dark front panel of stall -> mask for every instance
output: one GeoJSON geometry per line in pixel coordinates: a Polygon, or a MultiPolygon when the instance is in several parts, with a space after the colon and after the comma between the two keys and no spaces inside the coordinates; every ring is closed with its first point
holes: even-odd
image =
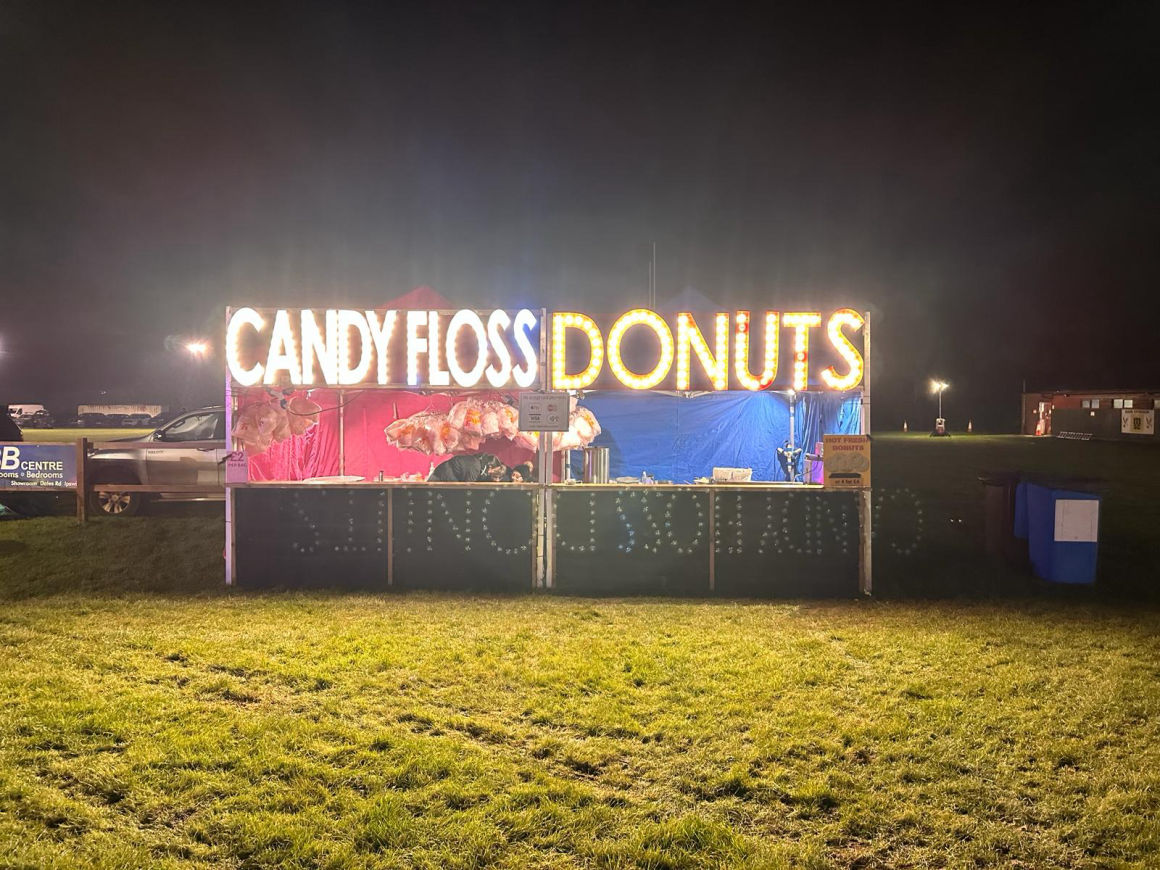
{"type": "Polygon", "coordinates": [[[718,492],[715,497],[716,592],[723,595],[791,597],[851,596],[858,594],[858,519],[856,493],[795,490],[735,490],[718,492]]]}
{"type": "Polygon", "coordinates": [[[708,590],[709,562],[708,498],[704,492],[688,490],[653,490],[639,488],[618,490],[556,489],[555,588],[561,592],[585,594],[705,594],[708,590]]]}
{"type": "Polygon", "coordinates": [[[236,576],[239,586],[252,588],[297,587],[385,589],[387,585],[387,492],[346,488],[304,487],[271,489],[239,488],[234,490],[236,576]]]}
{"type": "Polygon", "coordinates": [[[395,490],[394,498],[394,584],[402,588],[498,590],[503,591],[530,591],[533,584],[533,545],[535,491],[500,485],[494,488],[456,488],[420,487],[395,490]]]}
{"type": "Polygon", "coordinates": [[[558,490],[556,494],[556,590],[563,592],[606,594],[635,593],[672,594],[710,594],[710,546],[714,552],[714,594],[726,596],[846,596],[858,593],[858,526],[856,497],[853,493],[762,489],[723,489],[710,492],[706,490],[654,490],[635,488],[619,490],[558,490]],[[714,534],[710,541],[710,509],[713,513],[714,534]]]}

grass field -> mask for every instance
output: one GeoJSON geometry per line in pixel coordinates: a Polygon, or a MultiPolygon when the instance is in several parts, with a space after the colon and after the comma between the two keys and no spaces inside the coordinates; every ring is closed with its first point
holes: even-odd
{"type": "Polygon", "coordinates": [[[1155,866],[1160,849],[1160,616],[1105,608],[881,603],[794,604],[407,596],[215,596],[204,597],[49,597],[8,604],[0,617],[0,705],[0,866],[23,867],[719,867],[1155,866]]]}
{"type": "Polygon", "coordinates": [[[979,477],[983,472],[1020,471],[1062,479],[1087,478],[1102,495],[1098,595],[1160,599],[1160,559],[1156,558],[1157,531],[1160,527],[1160,448],[1156,444],[1124,442],[1086,442],[1016,436],[959,436],[943,439],[920,435],[882,434],[874,436],[873,478],[876,489],[909,489],[926,511],[925,539],[921,553],[907,563],[894,562],[887,570],[876,568],[875,587],[885,595],[921,595],[969,594],[984,587],[992,591],[1023,589],[1017,576],[1008,573],[993,584],[980,581],[994,571],[983,553],[983,490],[979,477]]]}
{"type": "Polygon", "coordinates": [[[1160,865],[1160,610],[1145,602],[1155,581],[1160,452],[1138,446],[977,437],[950,439],[878,437],[875,449],[875,485],[911,488],[927,508],[934,561],[900,562],[876,579],[891,594],[964,591],[974,576],[981,518],[980,470],[1017,469],[1099,477],[1106,492],[1100,588],[1083,600],[773,602],[408,595],[257,595],[223,589],[220,505],[79,526],[65,516],[0,524],[0,867],[438,868],[1151,867],[1160,865]],[[1138,593],[1122,606],[1101,590],[1138,593]]]}

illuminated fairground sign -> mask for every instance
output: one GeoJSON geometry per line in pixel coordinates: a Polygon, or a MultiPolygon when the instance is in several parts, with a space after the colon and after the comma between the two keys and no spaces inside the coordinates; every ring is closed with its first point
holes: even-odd
{"type": "Polygon", "coordinates": [[[534,311],[289,309],[263,310],[240,308],[230,313],[226,336],[226,358],[231,377],[237,385],[376,387],[403,389],[579,389],[750,390],[779,389],[845,391],[859,386],[863,376],[863,315],[847,307],[824,315],[816,311],[741,311],[698,314],[683,312],[665,316],[644,308],[605,318],[574,312],[546,314],[546,325],[534,311]]]}

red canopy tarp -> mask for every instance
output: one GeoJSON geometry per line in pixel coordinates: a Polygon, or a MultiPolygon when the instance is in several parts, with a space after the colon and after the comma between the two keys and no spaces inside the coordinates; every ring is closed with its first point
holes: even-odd
{"type": "MultiPolygon", "coordinates": [[[[310,391],[311,398],[323,407],[318,422],[305,433],[271,445],[266,452],[250,457],[249,478],[256,481],[295,480],[340,474],[355,475],[369,479],[416,474],[425,478],[432,467],[447,459],[449,455],[429,455],[413,450],[397,448],[387,442],[384,431],[391,422],[424,412],[445,413],[464,396],[444,393],[425,395],[411,392],[373,390],[355,394],[320,389],[310,391]],[[341,465],[339,449],[339,405],[342,409],[343,452],[341,465]]],[[[506,439],[493,437],[482,441],[479,452],[492,453],[509,466],[525,462],[534,463],[535,453],[506,439]]],[[[266,401],[266,393],[252,391],[242,402],[266,401]]],[[[500,398],[502,394],[475,393],[478,398],[500,398]]]]}

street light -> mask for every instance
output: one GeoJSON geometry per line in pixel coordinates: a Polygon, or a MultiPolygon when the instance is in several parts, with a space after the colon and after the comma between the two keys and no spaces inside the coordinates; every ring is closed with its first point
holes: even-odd
{"type": "Polygon", "coordinates": [[[939,403],[939,412],[938,416],[942,418],[942,393],[951,385],[944,381],[936,380],[932,380],[930,386],[931,392],[937,394],[939,403]]]}
{"type": "Polygon", "coordinates": [[[931,392],[937,394],[938,398],[938,416],[935,429],[937,434],[945,434],[945,422],[942,411],[942,394],[950,385],[948,382],[932,379],[930,383],[931,392]]]}
{"type": "Polygon", "coordinates": [[[192,356],[196,358],[204,358],[208,353],[210,349],[208,342],[200,340],[194,340],[185,343],[185,350],[192,356]]]}

